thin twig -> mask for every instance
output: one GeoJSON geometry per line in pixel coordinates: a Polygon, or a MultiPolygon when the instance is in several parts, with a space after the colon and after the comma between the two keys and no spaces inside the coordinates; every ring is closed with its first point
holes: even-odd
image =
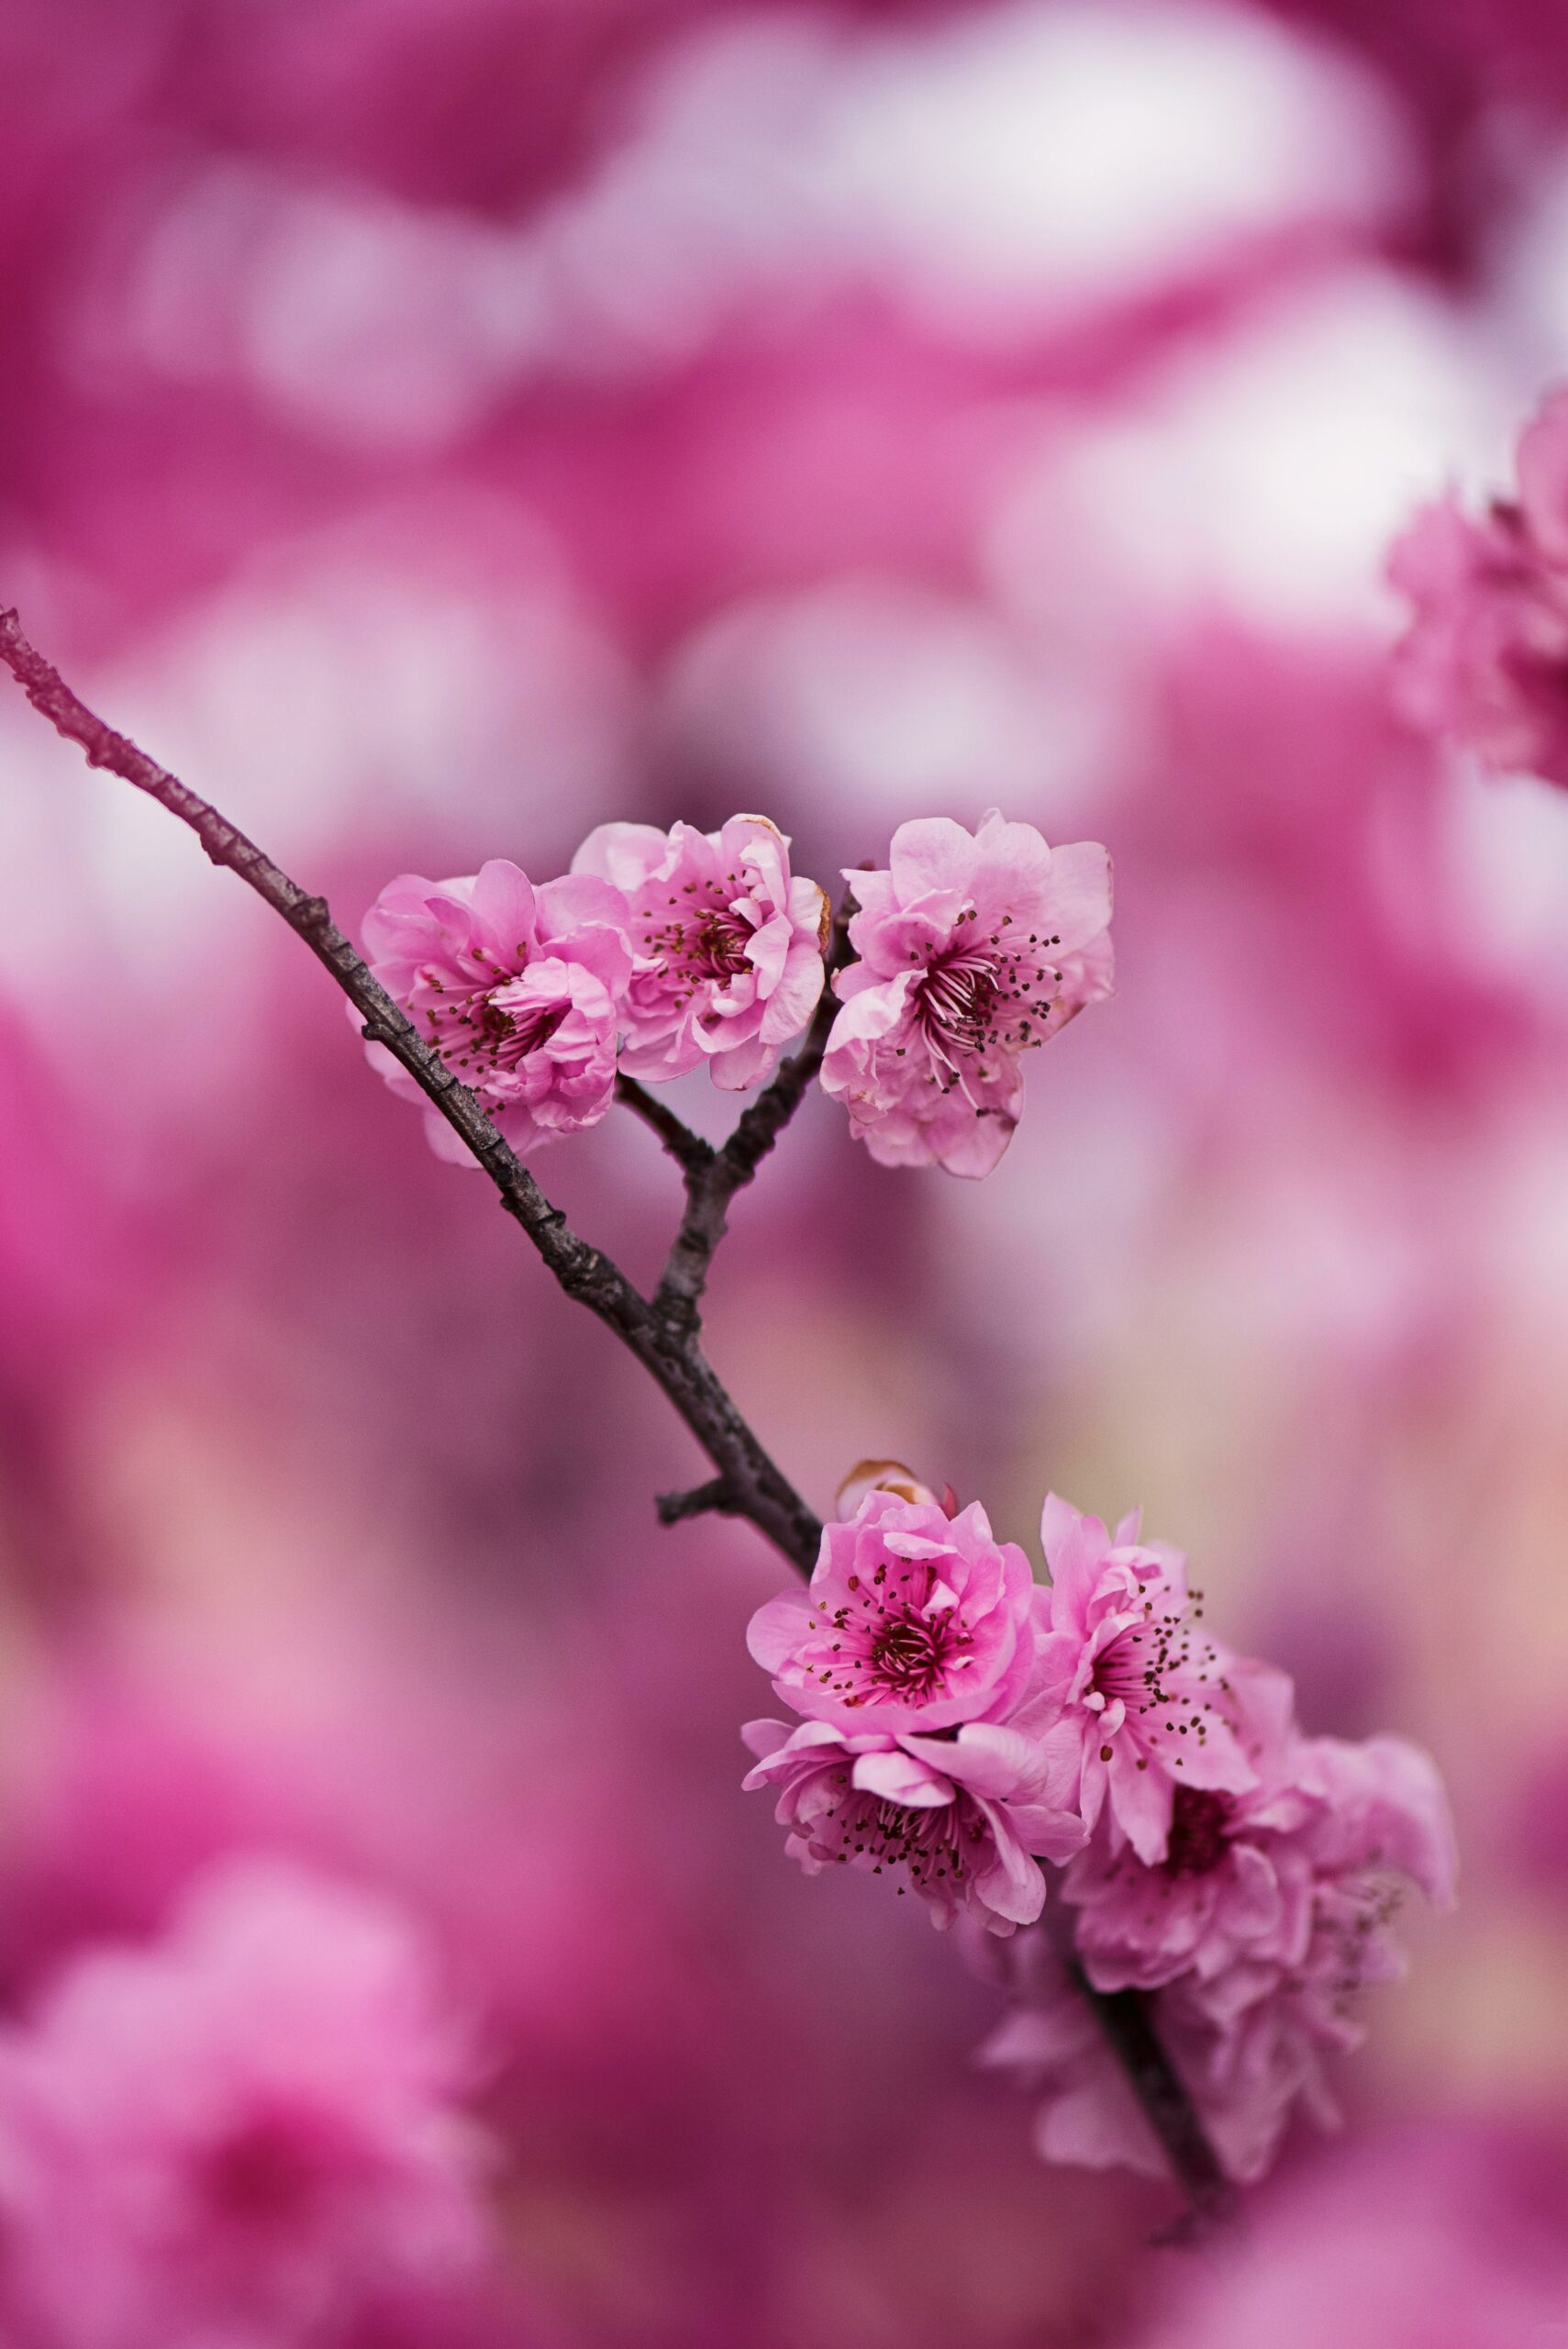
{"type": "Polygon", "coordinates": [[[727,1229],[728,1206],[736,1192],[751,1182],[800,1104],[819,1070],[838,1007],[830,981],[847,954],[847,908],[840,908],[833,926],[821,994],[803,1046],[782,1063],[773,1078],[742,1114],[726,1142],[705,1162],[686,1169],[686,1208],[653,1298],[654,1310],[679,1332],[694,1332],[699,1328],[701,1301],[715,1252],[727,1229]]]}
{"type": "Polygon", "coordinates": [[[651,1129],[667,1152],[675,1159],[687,1175],[701,1175],[718,1155],[714,1146],[694,1131],[660,1099],[647,1091],[639,1082],[619,1072],[616,1079],[616,1097],[651,1129]]]}
{"type": "MultiPolygon", "coordinates": [[[[730,1197],[751,1178],[795,1111],[820,1064],[834,1008],[827,985],[805,1044],[745,1112],[724,1147],[705,1160],[665,1130],[665,1112],[649,1119],[687,1174],[688,1201],[681,1234],[654,1300],[646,1299],[609,1257],[573,1231],[469,1092],[426,1043],[333,922],[325,898],[307,893],[218,811],[88,709],[24,636],[16,611],[0,609],[0,659],[43,717],[84,751],[89,764],[110,771],[153,798],[194,831],[211,862],[236,874],[299,935],[361,1014],[366,1038],[385,1047],[465,1143],[561,1286],[614,1330],[661,1386],[718,1472],[707,1485],[660,1498],[659,1513],[666,1523],[713,1509],[746,1518],[803,1574],[810,1575],[820,1542],[821,1525],[761,1444],[696,1344],[697,1308],[730,1197]]],[[[1083,1985],[1198,2219],[1218,2213],[1229,2192],[1200,2122],[1135,1993],[1106,1998],[1083,1985]]],[[[639,1086],[628,1106],[658,1108],[639,1086]]],[[[843,952],[842,914],[830,963],[843,952]]]]}

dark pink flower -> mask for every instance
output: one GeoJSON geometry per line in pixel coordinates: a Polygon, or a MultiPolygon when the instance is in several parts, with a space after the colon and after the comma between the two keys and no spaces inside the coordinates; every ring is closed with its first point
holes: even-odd
{"type": "Polygon", "coordinates": [[[748,1790],[772,1785],[779,1791],[775,1817],[788,1831],[786,1849],[810,1875],[830,1865],[849,1865],[875,1873],[904,1871],[941,1928],[967,1910],[999,1936],[1039,1918],[1047,1892],[1039,1859],[1059,1862],[1081,1847],[1084,1830],[1070,1805],[1073,1762],[1071,1747],[1045,1723],[1021,1717],[1014,1724],[970,1723],[946,1736],[893,1735],[880,1730],[851,1734],[826,1721],[748,1723],[741,1733],[759,1763],[743,1783],[748,1790]]]}
{"type": "Polygon", "coordinates": [[[1455,740],[1492,773],[1530,773],[1568,786],[1568,387],[1551,394],[1521,435],[1518,451],[1518,496],[1495,500],[1481,517],[1471,517],[1450,496],[1418,511],[1390,553],[1389,577],[1415,606],[1415,618],[1394,655],[1394,697],[1403,716],[1421,731],[1455,740]]]}
{"type": "Polygon", "coordinates": [[[992,810],[973,834],[949,818],[906,822],[894,835],[888,871],[846,874],[859,904],[849,935],[859,958],[834,981],[843,1007],[836,1018],[822,1070],[823,1089],[845,1101],[855,1134],[884,1164],[940,1163],[953,1173],[975,1177],[991,1171],[1004,1152],[1022,1109],[1022,1055],[1051,1037],[1084,1006],[1111,992],[1110,870],[1106,850],[1087,842],[1051,851],[1033,826],[1006,822],[992,810]]]}
{"type": "MultiPolygon", "coordinates": [[[[548,1139],[597,1123],[613,1097],[621,1005],[632,969],[624,898],[609,884],[585,875],[559,878],[535,888],[524,873],[506,860],[490,860],[477,874],[437,883],[407,874],[386,885],[363,921],[363,938],[372,971],[460,1078],[470,1086],[514,1149],[524,1153],[548,1139]]],[[[394,1090],[426,1106],[427,1132],[439,1155],[469,1165],[471,1155],[384,1048],[372,1044],[368,1053],[394,1090]]]]}
{"type": "Polygon", "coordinates": [[[973,1503],[950,1520],[942,1508],[877,1486],[864,1495],[850,1521],[825,1526],[817,1563],[807,1589],[793,1589],[766,1603],[752,1618],[747,1639],[752,1657],[773,1676],[775,1692],[799,1713],[846,1728],[931,1732],[976,1720],[1002,1718],[1024,1698],[1034,1664],[1033,1579],[1027,1557],[1015,1544],[995,1542],[984,1508],[973,1503]]]}
{"type": "Polygon", "coordinates": [[[791,876],[787,840],[766,818],[742,815],[708,835],[678,821],[667,834],[650,825],[609,823],[592,832],[573,858],[573,873],[600,876],[625,893],[638,965],[625,999],[623,1064],[629,1075],[671,1078],[706,1061],[714,1083],[731,1091],[755,1086],[772,1071],[782,1046],[806,1026],[822,990],[828,903],[817,884],[791,876]]]}
{"type": "Polygon", "coordinates": [[[197,2342],[235,2349],[295,2349],[331,2340],[365,2310],[450,2286],[473,2270],[486,2243],[480,2194],[482,2143],[460,2109],[474,2076],[465,2037],[443,2005],[427,1953],[404,1917],[373,1898],[277,1865],[251,1862],[210,1878],[158,1945],[93,1950],[70,1963],[33,2022],[0,2041],[0,2207],[7,2313],[52,2349],[161,2349],[197,2342]]]}
{"type": "Polygon", "coordinates": [[[1042,1512],[1042,1540],[1052,1583],[1039,1601],[1044,1627],[1040,1653],[1040,1682],[1079,1738],[1082,1765],[1080,1808],[1092,1829],[1107,1805],[1117,1841],[1125,1838],[1145,1864],[1165,1858],[1178,1787],[1239,1795],[1255,1787],[1256,1774],[1235,1733],[1228,1655],[1199,1627],[1200,1608],[1189,1599],[1184,1558],[1163,1544],[1140,1545],[1137,1517],[1126,1519],[1111,1537],[1104,1525],[1051,1494],[1042,1512]]]}

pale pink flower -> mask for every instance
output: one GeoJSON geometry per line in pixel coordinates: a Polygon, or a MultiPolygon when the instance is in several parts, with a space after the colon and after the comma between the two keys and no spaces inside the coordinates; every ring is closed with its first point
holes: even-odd
{"type": "Polygon", "coordinates": [[[1140,1545],[1136,1514],[1108,1534],[1104,1524],[1051,1494],[1043,1507],[1041,1531],[1051,1583],[1038,1601],[1045,1632],[1040,1643],[1040,1683],[1079,1737],[1082,1761],[1080,1808],[1092,1829],[1107,1805],[1114,1828],[1147,1864],[1165,1857],[1177,1787],[1240,1794],[1256,1785],[1256,1774],[1234,1731],[1228,1653],[1200,1630],[1201,1595],[1189,1598],[1183,1556],[1162,1544],[1140,1545]]]}
{"type": "Polygon", "coordinates": [[[741,1734],[759,1762],[744,1781],[748,1791],[770,1785],[778,1790],[775,1819],[789,1831],[786,1848],[808,1874],[846,1863],[878,1875],[903,1870],[943,1929],[967,1910],[998,1936],[1039,1918],[1047,1892],[1040,1859],[1061,1862],[1082,1845],[1084,1829],[1069,1804],[1073,1764],[1069,1742],[1026,1715],[1012,1725],[972,1722],[945,1736],[899,1735],[875,1731],[851,1734],[827,1721],[748,1723],[741,1734]]]}
{"type": "Polygon", "coordinates": [[[888,871],[846,873],[860,907],[849,928],[859,958],[833,982],[842,1004],[829,1037],[821,1079],[824,1090],[845,1101],[854,1135],[884,1164],[940,1163],[954,1174],[978,1177],[993,1169],[1006,1149],[1023,1107],[1022,1055],[1053,1035],[1085,1005],[1109,994],[1112,981],[1110,866],[1105,848],[1086,842],[1051,850],[1035,829],[989,812],[973,835],[951,818],[937,818],[906,822],[894,834],[888,871]]]}
{"type": "Polygon", "coordinates": [[[806,1026],[822,990],[828,903],[817,884],[791,876],[787,839],[764,817],[741,815],[706,835],[680,821],[667,833],[649,825],[617,821],[591,832],[573,858],[573,872],[602,877],[625,894],[638,966],[625,999],[623,1067],[633,1076],[664,1080],[706,1062],[714,1083],[731,1091],[755,1086],[771,1072],[782,1046],[806,1026]]]}
{"type": "Polygon", "coordinates": [[[1480,517],[1470,516],[1450,496],[1418,512],[1390,553],[1389,578],[1414,603],[1416,618],[1393,655],[1393,690],[1400,713],[1421,731],[1454,740],[1493,773],[1529,773],[1568,786],[1568,387],[1550,395],[1520,437],[1518,452],[1518,498],[1494,500],[1480,517]]]}
{"type": "Polygon", "coordinates": [[[974,1502],[951,1520],[936,1502],[909,1501],[885,1487],[873,1487],[861,1500],[851,1520],[826,1525],[809,1586],[787,1591],[758,1609],[748,1630],[748,1644],[754,1660],[773,1675],[775,1693],[798,1712],[848,1728],[933,1732],[967,1721],[1003,1717],[1023,1699],[1035,1664],[1034,1582],[1027,1558],[1015,1544],[995,1542],[984,1508],[974,1502]]]}
{"type": "MultiPolygon", "coordinates": [[[[363,940],[373,973],[485,1109],[517,1152],[596,1123],[612,1101],[622,999],[632,971],[625,900],[609,884],[588,876],[557,878],[536,888],[516,864],[501,859],[487,861],[477,874],[436,883],[408,874],[387,884],[363,921],[363,940]]],[[[460,1164],[475,1163],[443,1119],[426,1103],[426,1130],[437,1153],[460,1164]]],[[[425,1097],[383,1046],[372,1044],[368,1054],[394,1090],[425,1105],[425,1097]]]]}
{"type": "Polygon", "coordinates": [[[364,2313],[452,2288],[475,2269],[487,2243],[480,2197],[481,2144],[459,2104],[474,2081],[465,2036],[442,2003],[426,1950],[404,1917],[374,1898],[278,1865],[239,1863],[207,1881],[157,1944],[95,1949],[70,1962],[33,2021],[0,2039],[0,2299],[25,2338],[68,2349],[297,2349],[331,2342],[364,2313]]]}

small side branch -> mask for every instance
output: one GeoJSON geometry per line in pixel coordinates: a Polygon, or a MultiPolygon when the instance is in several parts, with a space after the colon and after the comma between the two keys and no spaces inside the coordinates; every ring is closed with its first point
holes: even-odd
{"type": "Polygon", "coordinates": [[[751,1182],[800,1105],[819,1071],[838,1007],[830,982],[847,956],[847,907],[841,907],[835,919],[825,970],[823,990],[803,1045],[782,1063],[775,1075],[745,1110],[723,1146],[686,1170],[686,1208],[653,1298],[654,1311],[675,1330],[693,1332],[699,1327],[701,1303],[713,1257],[727,1229],[728,1205],[737,1192],[751,1182]]]}
{"type": "Polygon", "coordinates": [[[616,1081],[616,1097],[652,1130],[663,1148],[690,1177],[704,1177],[717,1154],[713,1146],[684,1124],[665,1104],[636,1080],[618,1073],[616,1081]]]}
{"type": "Polygon", "coordinates": [[[656,1497],[656,1511],[660,1522],[666,1528],[709,1512],[733,1516],[740,1513],[740,1497],[725,1477],[719,1476],[690,1490],[662,1494],[656,1497]]]}

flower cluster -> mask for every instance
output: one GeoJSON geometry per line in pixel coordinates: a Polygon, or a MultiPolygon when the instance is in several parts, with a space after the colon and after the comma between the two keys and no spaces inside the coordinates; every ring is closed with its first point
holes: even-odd
{"type": "Polygon", "coordinates": [[[1050,1585],[1037,1586],[1017,1548],[995,1541],[978,1504],[955,1513],[885,1463],[880,1482],[856,1475],[807,1587],[768,1602],[752,1620],[748,1643],[800,1722],[754,1721],[742,1732],[758,1763],[745,1784],[774,1788],[790,1851],[810,1873],[832,1863],[900,1875],[929,1902],[939,1925],[965,1913],[1008,1946],[996,1962],[1015,2004],[983,2056],[1025,2074],[1046,2093],[1038,2142],[1051,2158],[1159,2168],[1163,2158],[1070,1970],[1079,1968],[1096,1990],[1150,1993],[1157,2030],[1231,2175],[1251,2179],[1265,2168],[1293,2105],[1330,2112],[1321,2059],[1357,2040],[1356,1993],[1398,1970],[1389,1926],[1407,1884],[1441,1907],[1452,1899],[1453,1847],[1440,1782],[1424,1753],[1392,1736],[1353,1744],[1303,1734],[1285,1675],[1229,1651],[1207,1634],[1180,1553],[1140,1539],[1136,1518],[1113,1531],[1051,1495],[1041,1517],[1050,1585]],[[1050,1868],[1059,1903],[1042,1925],[1050,1868]]]}
{"type": "Polygon", "coordinates": [[[1451,495],[1419,511],[1391,551],[1389,577],[1416,607],[1414,620],[1394,654],[1394,695],[1403,716],[1419,730],[1457,742],[1492,774],[1528,773],[1568,787],[1568,390],[1567,386],[1550,395],[1520,437],[1517,452],[1518,496],[1494,499],[1480,517],[1470,515],[1451,495]]]}
{"type": "MultiPolygon", "coordinates": [[[[537,886],[512,863],[492,859],[476,874],[439,883],[406,874],[385,886],[364,922],[371,971],[466,1084],[517,1152],[598,1122],[612,1101],[617,1074],[661,1083],[706,1064],[716,1085],[736,1092],[761,1085],[822,998],[830,922],[828,896],[815,882],[791,875],[788,840],[765,818],[742,814],[711,833],[622,822],[598,827],[576,852],[570,874],[537,886]]],[[[859,909],[848,926],[854,958],[833,979],[839,1008],[822,1057],[823,1088],[847,1104],[854,1134],[884,1163],[939,1163],[962,1175],[985,1174],[1003,1153],[1022,1108],[1021,1058],[1111,986],[1109,867],[1104,850],[1088,843],[1052,852],[1034,828],[989,814],[973,835],[947,818],[906,823],[893,837],[889,870],[848,874],[859,909]]],[[[466,1163],[468,1154],[436,1111],[426,1108],[427,1130],[439,1154],[466,1163]]],[[[393,1088],[421,1101],[419,1090],[383,1045],[369,1052],[393,1088]]]]}

